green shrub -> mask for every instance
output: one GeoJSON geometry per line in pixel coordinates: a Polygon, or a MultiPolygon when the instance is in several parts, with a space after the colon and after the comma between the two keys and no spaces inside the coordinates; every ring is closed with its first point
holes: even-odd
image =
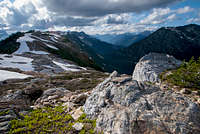
{"type": "Polygon", "coordinates": [[[23,119],[18,119],[12,120],[10,124],[11,128],[10,130],[10,134],[30,133],[61,133],[59,134],[68,133],[77,133],[77,131],[72,127],[75,123],[79,122],[84,124],[85,123],[90,123],[92,127],[89,129],[87,130],[84,126],[83,129],[78,133],[84,133],[91,134],[95,132],[94,129],[96,126],[96,120],[90,120],[86,118],[86,114],[85,113],[76,121],[73,119],[71,115],[65,112],[65,107],[59,106],[55,107],[46,107],[44,108],[31,111],[28,115],[23,116],[23,119]]]}
{"type": "Polygon", "coordinates": [[[200,90],[200,58],[197,60],[193,59],[195,58],[193,56],[189,62],[186,62],[184,61],[181,66],[177,69],[172,71],[172,74],[169,75],[165,78],[161,77],[163,81],[164,80],[167,80],[168,82],[181,87],[184,88],[189,88],[193,90],[200,90]]]}

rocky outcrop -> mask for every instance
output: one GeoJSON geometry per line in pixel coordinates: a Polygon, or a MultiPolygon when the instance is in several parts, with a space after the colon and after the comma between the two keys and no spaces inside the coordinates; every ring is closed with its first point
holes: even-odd
{"type": "Polygon", "coordinates": [[[132,79],[133,78],[134,80],[141,81],[158,82],[160,81],[159,76],[159,74],[166,70],[170,69],[174,69],[180,66],[182,62],[176,59],[172,56],[166,55],[168,54],[151,53],[140,59],[140,60],[137,64],[134,71],[132,79]]]}
{"type": "Polygon", "coordinates": [[[18,113],[22,112],[25,113],[30,110],[30,105],[32,105],[34,100],[42,94],[42,91],[40,90],[20,90],[16,91],[7,95],[3,96],[0,97],[0,133],[4,134],[9,133],[10,127],[10,121],[14,119],[18,119],[20,118],[20,114],[18,113]]]}
{"type": "MultiPolygon", "coordinates": [[[[45,106],[49,106],[53,107],[61,105],[65,108],[65,112],[70,114],[74,120],[78,120],[79,117],[83,114],[82,107],[81,107],[85,102],[88,96],[89,96],[89,92],[81,92],[83,93],[77,92],[72,92],[68,90],[65,88],[59,87],[61,88],[51,88],[47,90],[43,91],[39,90],[35,90],[30,88],[28,88],[24,90],[19,90],[15,92],[11,93],[0,98],[0,133],[8,133],[10,129],[10,121],[14,119],[19,119],[24,118],[20,116],[22,115],[26,115],[30,109],[34,108],[35,109],[40,108],[44,108],[45,106]]],[[[83,124],[76,123],[78,124],[74,124],[73,128],[79,131],[83,128],[83,124]]]]}
{"type": "Polygon", "coordinates": [[[74,110],[78,107],[84,105],[85,102],[89,95],[89,92],[85,92],[81,93],[77,92],[72,92],[64,88],[52,88],[45,91],[44,92],[41,97],[38,98],[35,102],[33,108],[41,108],[45,106],[55,106],[61,104],[68,107],[68,111],[74,110]]]}
{"type": "Polygon", "coordinates": [[[132,81],[130,77],[124,76],[119,77],[116,71],[110,77],[96,87],[92,92],[90,96],[83,107],[85,113],[91,118],[97,118],[96,127],[97,131],[102,132],[102,131],[106,134],[146,134],[150,133],[161,134],[187,134],[191,133],[196,134],[200,133],[200,109],[198,105],[194,103],[188,98],[169,90],[167,91],[163,91],[158,87],[154,85],[144,83],[133,80],[132,81]]]}
{"type": "MultiPolygon", "coordinates": [[[[86,114],[90,119],[96,119],[96,132],[99,133],[103,132],[106,134],[182,134],[200,134],[200,109],[199,105],[193,102],[190,98],[183,95],[188,93],[187,89],[181,90],[183,94],[174,92],[173,90],[167,90],[153,83],[159,82],[158,74],[167,69],[172,69],[180,65],[181,62],[170,56],[162,54],[151,53],[140,60],[134,72],[133,76],[124,75],[120,75],[115,71],[106,79],[91,91],[87,91],[77,90],[73,92],[72,88],[67,88],[66,84],[72,84],[62,80],[69,77],[66,75],[60,75],[62,81],[55,75],[56,79],[51,78],[51,82],[43,80],[42,78],[36,79],[32,79],[31,82],[27,82],[23,89],[19,90],[21,88],[12,91],[8,91],[7,95],[3,94],[0,100],[0,133],[5,133],[9,131],[9,124],[10,120],[22,117],[19,115],[24,114],[25,116],[30,108],[41,108],[48,106],[52,107],[62,105],[65,112],[70,114],[75,123],[71,126],[75,131],[77,133],[83,129],[90,130],[90,128],[87,129],[87,123],[82,122],[78,122],[79,118],[86,114]],[[44,91],[38,87],[43,85],[46,87],[44,91]],[[44,81],[36,87],[40,81],[44,81]]],[[[81,79],[87,76],[81,75],[81,78],[71,79],[67,81],[74,81],[83,80],[81,79]]],[[[91,120],[86,119],[90,124],[91,120]]],[[[5,86],[6,83],[1,83],[5,86]]],[[[96,78],[91,77],[96,80],[96,78]]]]}
{"type": "Polygon", "coordinates": [[[27,90],[19,90],[12,93],[11,93],[0,98],[0,103],[5,104],[1,106],[4,106],[2,107],[16,108],[20,110],[21,110],[29,108],[29,106],[33,104],[34,100],[40,97],[43,91],[39,90],[31,90],[33,91],[27,90]]]}

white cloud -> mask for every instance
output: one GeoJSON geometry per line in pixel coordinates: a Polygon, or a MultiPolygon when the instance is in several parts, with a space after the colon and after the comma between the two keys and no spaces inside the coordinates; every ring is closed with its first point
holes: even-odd
{"type": "Polygon", "coordinates": [[[183,7],[185,8],[179,8],[177,11],[178,14],[184,14],[190,12],[192,12],[194,9],[188,6],[183,7]]]}
{"type": "Polygon", "coordinates": [[[191,18],[187,20],[187,23],[200,23],[200,18],[191,18]]]}
{"type": "Polygon", "coordinates": [[[167,20],[172,20],[176,19],[176,14],[171,14],[173,15],[168,16],[167,20]]]}
{"type": "MultiPolygon", "coordinates": [[[[166,22],[167,17],[172,11],[168,8],[163,8],[165,9],[160,8],[158,9],[153,9],[152,13],[149,15],[144,19],[139,22],[139,24],[148,25],[155,24],[159,24],[164,22],[165,20],[166,22]]],[[[169,19],[171,19],[170,17],[169,19]]]]}
{"type": "Polygon", "coordinates": [[[158,27],[156,26],[148,26],[136,24],[117,24],[113,25],[107,24],[102,24],[104,25],[95,26],[91,26],[75,27],[58,27],[56,26],[52,28],[47,29],[49,30],[53,30],[57,31],[55,30],[68,31],[76,31],[80,32],[83,31],[88,34],[92,35],[97,34],[121,34],[127,32],[132,32],[139,33],[145,31],[152,31],[158,29],[158,27]]]}
{"type": "Polygon", "coordinates": [[[118,32],[116,33],[129,32],[136,32],[140,31],[156,29],[158,24],[163,24],[175,20],[178,16],[178,14],[182,14],[190,12],[195,10],[187,6],[182,8],[173,10],[169,8],[165,8],[165,6],[171,3],[183,0],[117,0],[15,0],[12,4],[11,0],[4,0],[0,2],[0,24],[8,29],[13,30],[47,29],[53,30],[51,29],[65,30],[69,29],[71,30],[84,31],[88,33],[111,33],[118,32]],[[142,11],[148,11],[146,10],[150,10],[150,14],[146,14],[142,11]],[[138,17],[139,15],[143,17],[138,17]],[[133,12],[135,16],[133,16],[133,12]]]}
{"type": "Polygon", "coordinates": [[[28,22],[29,18],[31,18],[32,15],[37,13],[37,11],[35,7],[32,3],[32,2],[28,0],[26,1],[22,0],[22,2],[21,4],[21,0],[17,0],[13,3],[9,1],[11,0],[2,0],[4,1],[0,2],[0,18],[2,22],[3,23],[9,25],[20,25],[28,22]]]}
{"type": "Polygon", "coordinates": [[[163,8],[153,9],[152,13],[149,14],[149,15],[139,22],[139,24],[148,25],[154,25],[158,24],[167,23],[169,21],[175,20],[177,18],[177,14],[183,14],[188,13],[193,11],[194,9],[188,6],[183,7],[185,8],[181,8],[173,10],[172,10],[169,8],[163,8]]]}

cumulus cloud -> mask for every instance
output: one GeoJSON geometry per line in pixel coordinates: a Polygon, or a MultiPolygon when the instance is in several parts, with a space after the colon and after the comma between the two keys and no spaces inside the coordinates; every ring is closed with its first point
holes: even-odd
{"type": "Polygon", "coordinates": [[[0,23],[4,25],[1,27],[11,28],[17,30],[44,29],[49,29],[51,30],[56,29],[61,30],[61,29],[65,30],[69,29],[79,31],[88,31],[87,33],[93,33],[118,32],[116,33],[125,32],[136,32],[144,30],[152,30],[156,28],[158,24],[160,24],[177,19],[178,14],[184,14],[195,10],[188,6],[181,8],[173,10],[165,7],[169,4],[184,0],[4,0],[0,2],[0,23]],[[141,11],[147,11],[151,14],[147,14],[141,11]],[[139,15],[145,16],[140,18],[139,15]]]}
{"type": "Polygon", "coordinates": [[[0,19],[2,23],[10,25],[19,25],[25,23],[27,23],[29,19],[32,15],[37,13],[35,6],[29,1],[24,2],[26,3],[20,4],[19,3],[20,0],[17,0],[13,3],[8,0],[3,0],[5,1],[0,2],[0,19]]]}
{"type": "Polygon", "coordinates": [[[185,7],[173,10],[172,10],[169,8],[157,8],[153,9],[152,13],[149,14],[149,15],[139,22],[139,24],[148,25],[152,25],[166,23],[169,21],[171,21],[177,19],[177,15],[180,14],[185,14],[193,11],[194,9],[188,6],[185,6],[185,7]]]}
{"type": "Polygon", "coordinates": [[[165,9],[159,8],[158,9],[154,9],[150,15],[149,15],[144,19],[139,22],[141,24],[146,25],[155,24],[159,24],[165,22],[167,18],[170,19],[172,19],[172,17],[168,17],[170,18],[166,17],[172,12],[169,8],[163,8],[165,9]]]}
{"type": "Polygon", "coordinates": [[[0,4],[0,22],[9,26],[15,27],[20,26],[23,28],[31,27],[36,28],[47,28],[55,25],[60,26],[89,26],[99,24],[124,24],[128,23],[128,19],[131,17],[126,13],[131,12],[139,12],[145,10],[151,9],[153,7],[157,7],[164,6],[175,1],[181,1],[179,0],[152,0],[151,2],[148,0],[91,0],[48,0],[15,0],[13,3],[9,0],[3,0],[0,4]]]}
{"type": "Polygon", "coordinates": [[[52,30],[57,30],[64,29],[72,31],[79,31],[79,32],[83,31],[88,34],[92,35],[97,34],[121,34],[125,32],[130,32],[139,33],[145,31],[152,31],[156,29],[158,29],[158,27],[156,26],[148,26],[133,24],[123,24],[113,25],[106,24],[98,26],[93,26],[77,27],[61,27],[63,28],[58,27],[54,27],[54,29],[49,29],[52,30]]]}
{"type": "Polygon", "coordinates": [[[187,23],[200,23],[200,18],[191,18],[187,20],[187,23]]]}

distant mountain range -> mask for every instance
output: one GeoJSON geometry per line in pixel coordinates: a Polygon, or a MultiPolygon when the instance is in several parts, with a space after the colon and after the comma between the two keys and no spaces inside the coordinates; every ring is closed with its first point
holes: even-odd
{"type": "MultiPolygon", "coordinates": [[[[100,40],[94,37],[88,35],[83,32],[40,32],[30,31],[27,33],[17,33],[10,36],[6,39],[0,42],[0,53],[5,54],[11,54],[23,49],[19,42],[20,37],[26,41],[30,50],[23,56],[29,54],[29,57],[37,51],[41,51],[47,53],[49,53],[50,57],[55,56],[59,58],[64,59],[71,61],[80,66],[85,67],[89,67],[93,68],[97,70],[102,70],[110,72],[116,70],[120,73],[124,73],[131,74],[136,64],[140,58],[147,54],[151,52],[164,53],[172,55],[181,60],[188,60],[193,56],[196,58],[200,56],[200,26],[198,25],[191,24],[186,26],[176,27],[164,27],[159,29],[148,36],[148,32],[143,34],[143,39],[140,39],[127,47],[120,45],[115,45],[100,40]],[[35,41],[30,41],[25,38],[31,38],[35,41]]],[[[126,40],[125,36],[123,40],[126,40]]]]}
{"type": "Polygon", "coordinates": [[[136,62],[138,62],[141,57],[151,52],[163,53],[175,56],[177,59],[184,60],[188,60],[193,56],[197,59],[200,55],[200,26],[195,24],[191,24],[189,25],[177,27],[164,27],[159,29],[153,33],[151,34],[146,38],[140,41],[135,43],[128,47],[121,50],[121,53],[126,54],[127,60],[131,62],[130,66],[128,67],[127,65],[127,68],[134,68],[136,62]]]}
{"type": "Polygon", "coordinates": [[[0,30],[0,40],[6,39],[9,35],[8,34],[5,30],[0,30]]]}
{"type": "Polygon", "coordinates": [[[127,47],[143,39],[152,33],[151,31],[146,31],[138,34],[134,33],[115,34],[112,34],[98,35],[93,36],[96,37],[98,39],[114,45],[123,47],[127,47]]]}
{"type": "Polygon", "coordinates": [[[198,57],[200,56],[200,25],[191,24],[189,25],[177,27],[167,27],[161,28],[146,38],[128,47],[125,51],[128,52],[129,56],[134,58],[136,54],[139,58],[140,57],[150,52],[155,52],[166,53],[174,56],[179,59],[185,59],[187,60],[191,58],[191,56],[198,57]]]}

